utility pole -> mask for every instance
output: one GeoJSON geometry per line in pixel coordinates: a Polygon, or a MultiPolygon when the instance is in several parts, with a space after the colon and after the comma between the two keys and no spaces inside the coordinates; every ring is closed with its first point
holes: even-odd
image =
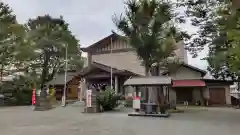
{"type": "Polygon", "coordinates": [[[68,45],[65,45],[65,61],[64,59],[65,63],[65,67],[64,71],[65,69],[64,74],[64,87],[62,99],[62,107],[65,107],[66,105],[66,96],[67,82],[67,78],[68,64],[68,45]]]}
{"type": "MultiPolygon", "coordinates": [[[[111,91],[113,88],[112,84],[113,86],[112,80],[113,82],[113,76],[112,71],[113,73],[112,68],[112,66],[110,64],[111,70],[111,83],[110,81],[111,85],[111,91]]],[[[112,36],[111,38],[111,56],[112,54],[112,36]]]]}

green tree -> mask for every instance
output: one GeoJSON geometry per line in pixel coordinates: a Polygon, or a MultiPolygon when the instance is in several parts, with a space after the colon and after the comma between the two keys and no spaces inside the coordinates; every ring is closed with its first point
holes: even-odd
{"type": "Polygon", "coordinates": [[[14,58],[15,53],[14,53],[18,45],[20,38],[21,40],[21,35],[23,31],[22,26],[17,23],[16,18],[9,6],[5,4],[2,2],[0,2],[0,74],[1,82],[3,78],[3,74],[7,72],[6,70],[10,68],[12,66],[14,58]]]}
{"type": "Polygon", "coordinates": [[[229,54],[228,52],[232,45],[232,41],[228,37],[227,27],[226,27],[229,23],[228,19],[230,12],[230,5],[229,1],[217,0],[193,0],[185,1],[179,0],[178,3],[179,6],[184,6],[186,10],[185,12],[187,17],[191,19],[192,26],[198,27],[198,30],[187,45],[187,50],[191,53],[193,57],[197,57],[199,52],[203,50],[204,48],[208,47],[209,49],[208,55],[205,59],[209,64],[208,69],[215,78],[220,79],[235,78],[235,74],[230,71],[230,64],[228,59],[229,54]]]}
{"type": "Polygon", "coordinates": [[[175,15],[169,2],[165,2],[157,0],[130,0],[125,3],[126,7],[125,14],[119,17],[115,16],[114,21],[118,29],[126,36],[129,43],[132,47],[138,56],[145,68],[145,72],[146,76],[150,76],[150,70],[154,63],[159,63],[174,55],[174,52],[176,48],[175,43],[176,45],[176,38],[178,34],[174,23],[175,15]]]}
{"type": "Polygon", "coordinates": [[[77,65],[75,66],[69,66],[67,70],[70,68],[81,69],[83,65],[82,59],[81,55],[79,42],[71,32],[69,29],[67,24],[62,17],[54,18],[48,15],[43,16],[39,16],[34,19],[30,19],[26,25],[27,32],[26,37],[26,43],[21,45],[20,50],[18,56],[18,60],[22,62],[28,73],[32,73],[40,76],[40,85],[43,86],[47,82],[53,79],[55,75],[59,70],[64,69],[66,52],[67,50],[68,62],[69,65],[77,65]]]}
{"type": "Polygon", "coordinates": [[[191,1],[182,5],[187,5],[187,11],[190,11],[188,15],[193,18],[192,20],[193,24],[198,25],[200,28],[198,32],[199,36],[195,38],[190,46],[190,49],[196,57],[197,55],[197,50],[201,49],[204,45],[209,47],[209,53],[206,59],[208,61],[209,65],[208,69],[216,79],[231,79],[237,82],[237,89],[240,90],[240,45],[240,32],[239,34],[240,26],[239,24],[240,20],[240,4],[238,0],[228,1],[224,0],[214,0],[210,1],[204,0],[199,0],[194,2],[191,1]]]}
{"type": "MultiPolygon", "coordinates": [[[[184,33],[180,33],[176,26],[176,22],[183,22],[182,18],[177,18],[176,13],[173,12],[173,5],[169,1],[157,0],[128,0],[125,4],[126,8],[125,13],[119,17],[117,16],[114,17],[114,22],[121,33],[123,33],[129,43],[132,47],[139,58],[142,62],[142,64],[145,68],[145,76],[151,76],[150,72],[154,65],[163,66],[165,62],[170,57],[174,57],[175,53],[174,52],[176,48],[176,42],[183,38],[184,33]]],[[[163,92],[161,92],[161,103],[163,103],[163,92]]],[[[156,72],[152,75],[158,75],[159,72],[156,72]]]]}
{"type": "Polygon", "coordinates": [[[206,59],[208,61],[209,65],[208,69],[216,79],[231,79],[238,82],[240,81],[240,57],[239,53],[240,53],[239,41],[240,36],[239,31],[240,13],[238,1],[232,1],[214,0],[210,1],[206,0],[198,0],[196,1],[189,1],[183,5],[187,7],[187,15],[192,18],[192,24],[195,26],[199,26],[198,36],[194,37],[193,41],[189,46],[189,50],[191,50],[194,56],[197,56],[199,50],[202,50],[204,46],[209,46],[209,53],[206,59]]]}

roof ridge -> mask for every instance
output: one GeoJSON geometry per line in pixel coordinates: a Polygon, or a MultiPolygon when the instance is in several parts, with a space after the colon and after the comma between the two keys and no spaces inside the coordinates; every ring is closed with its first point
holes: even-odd
{"type": "Polygon", "coordinates": [[[194,66],[186,63],[182,63],[182,65],[189,66],[187,67],[193,68],[202,72],[206,74],[208,72],[204,70],[194,66]]]}
{"type": "Polygon", "coordinates": [[[88,52],[89,50],[90,49],[102,44],[102,43],[106,41],[107,42],[111,42],[107,40],[110,40],[112,37],[112,40],[115,40],[117,36],[118,38],[120,35],[113,33],[105,37],[90,45],[86,47],[80,49],[83,51],[88,52]]]}

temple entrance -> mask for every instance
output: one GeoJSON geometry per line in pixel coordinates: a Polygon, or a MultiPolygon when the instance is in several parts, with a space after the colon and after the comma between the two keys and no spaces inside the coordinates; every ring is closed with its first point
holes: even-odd
{"type": "MultiPolygon", "coordinates": [[[[107,78],[103,79],[87,79],[88,84],[87,88],[88,86],[88,89],[97,89],[95,90],[100,89],[98,90],[103,89],[103,87],[108,87],[106,86],[111,87],[110,83],[111,85],[111,80],[107,78]]],[[[114,84],[113,85],[114,87],[114,84]]]]}
{"type": "Polygon", "coordinates": [[[176,92],[177,102],[177,104],[182,104],[185,102],[183,101],[188,101],[189,103],[193,103],[193,88],[189,87],[178,87],[180,88],[175,88],[176,92]]]}
{"type": "Polygon", "coordinates": [[[108,67],[110,66],[105,65],[95,62],[93,62],[91,66],[86,67],[86,69],[80,75],[83,79],[84,77],[86,81],[86,85],[88,89],[95,88],[93,89],[98,89],[102,86],[107,86],[111,87],[111,81],[112,83],[112,87],[115,91],[117,93],[124,93],[123,84],[125,80],[132,76],[136,76],[136,74],[126,70],[121,70],[114,68],[108,67]],[[112,73],[112,77],[111,75],[112,73]],[[112,78],[112,82],[111,80],[112,78]]]}

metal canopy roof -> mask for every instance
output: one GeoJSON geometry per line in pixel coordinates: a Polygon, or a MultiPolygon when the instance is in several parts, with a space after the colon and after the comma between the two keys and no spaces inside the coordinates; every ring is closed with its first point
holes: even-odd
{"type": "Polygon", "coordinates": [[[131,78],[125,81],[124,85],[127,86],[151,86],[156,85],[154,86],[159,85],[171,85],[171,77],[165,76],[150,76],[148,77],[137,77],[131,78]]]}

